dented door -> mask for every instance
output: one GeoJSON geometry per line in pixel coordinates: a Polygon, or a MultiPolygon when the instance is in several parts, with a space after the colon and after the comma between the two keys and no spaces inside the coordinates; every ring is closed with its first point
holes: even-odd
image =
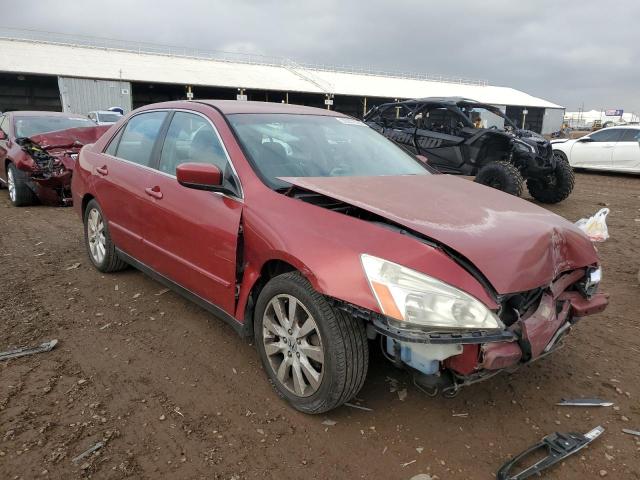
{"type": "Polygon", "coordinates": [[[182,162],[215,163],[227,176],[232,174],[226,152],[214,127],[206,117],[195,112],[175,111],[163,142],[159,162],[149,177],[145,189],[150,200],[144,215],[150,226],[144,235],[144,242],[152,257],[150,267],[193,293],[233,315],[235,308],[236,268],[236,255],[243,201],[233,196],[192,189],[180,185],[175,177],[175,168],[182,162]]]}

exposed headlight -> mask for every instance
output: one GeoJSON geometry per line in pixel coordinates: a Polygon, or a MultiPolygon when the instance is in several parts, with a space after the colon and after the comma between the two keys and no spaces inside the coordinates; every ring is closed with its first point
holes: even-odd
{"type": "Polygon", "coordinates": [[[589,297],[597,293],[599,285],[601,281],[602,277],[602,271],[600,267],[589,270],[584,281],[584,285],[583,287],[585,295],[589,297]]]}
{"type": "Polygon", "coordinates": [[[535,147],[521,140],[516,139],[514,142],[515,149],[521,152],[528,153],[535,153],[536,151],[535,147]]]}
{"type": "Polygon", "coordinates": [[[458,289],[436,279],[397,264],[362,253],[361,259],[365,273],[382,312],[386,315],[399,321],[418,326],[433,327],[440,329],[463,329],[484,330],[503,329],[504,326],[498,317],[477,299],[458,289]]]}

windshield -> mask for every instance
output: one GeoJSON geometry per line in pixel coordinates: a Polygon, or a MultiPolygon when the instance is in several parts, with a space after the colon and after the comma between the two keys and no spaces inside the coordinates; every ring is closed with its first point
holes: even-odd
{"type": "Polygon", "coordinates": [[[118,121],[121,117],[122,116],[116,113],[97,113],[98,121],[103,122],[112,122],[114,123],[118,121]]]}
{"type": "Polygon", "coordinates": [[[290,185],[276,177],[325,177],[348,176],[422,175],[431,173],[419,161],[360,121],[349,118],[315,115],[273,114],[235,114],[228,117],[254,167],[271,188],[282,188],[290,185]]]}
{"type": "Polygon", "coordinates": [[[91,120],[83,118],[56,116],[28,117],[19,116],[15,118],[15,130],[17,138],[24,137],[30,137],[38,134],[81,127],[88,127],[96,125],[91,120]]]}
{"type": "Polygon", "coordinates": [[[463,105],[462,110],[476,128],[496,128],[502,130],[510,130],[514,127],[509,120],[498,110],[489,109],[483,106],[463,105]]]}

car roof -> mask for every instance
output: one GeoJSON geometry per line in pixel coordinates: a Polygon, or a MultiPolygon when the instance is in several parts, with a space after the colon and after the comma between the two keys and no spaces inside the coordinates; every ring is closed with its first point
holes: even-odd
{"type": "Polygon", "coordinates": [[[106,114],[112,114],[121,115],[120,113],[116,111],[104,110],[97,110],[95,111],[91,111],[87,113],[91,114],[89,113],[106,114]]]}
{"type": "Polygon", "coordinates": [[[348,117],[341,113],[330,110],[312,107],[290,104],[270,102],[248,101],[226,100],[205,100],[188,100],[157,103],[144,106],[141,110],[163,108],[187,108],[195,103],[210,105],[226,115],[239,114],[293,114],[316,115],[343,117],[348,117]]]}
{"type": "Polygon", "coordinates": [[[615,129],[636,129],[636,130],[640,128],[640,125],[636,124],[632,125],[615,125],[608,127],[602,128],[599,130],[595,130],[598,131],[608,130],[615,129]]]}
{"type": "Polygon", "coordinates": [[[5,112],[15,117],[35,117],[56,116],[68,118],[79,118],[86,119],[86,117],[82,115],[71,113],[62,112],[42,111],[10,111],[12,112],[5,112]]]}

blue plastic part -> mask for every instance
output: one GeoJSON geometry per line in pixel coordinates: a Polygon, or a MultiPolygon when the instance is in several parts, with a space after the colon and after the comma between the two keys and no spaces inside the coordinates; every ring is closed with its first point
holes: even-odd
{"type": "MultiPolygon", "coordinates": [[[[395,341],[400,345],[400,360],[407,365],[427,375],[432,375],[438,373],[439,369],[439,361],[434,359],[428,358],[422,355],[415,347],[420,344],[415,344],[395,341]]],[[[395,356],[394,345],[394,340],[388,337],[387,338],[387,352],[393,357],[395,356]]]]}

